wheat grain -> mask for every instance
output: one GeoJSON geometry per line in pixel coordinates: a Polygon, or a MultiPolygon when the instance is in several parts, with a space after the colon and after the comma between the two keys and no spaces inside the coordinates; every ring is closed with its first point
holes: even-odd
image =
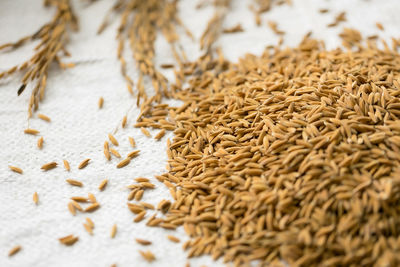
{"type": "Polygon", "coordinates": [[[82,169],[86,167],[89,163],[90,159],[86,159],[84,160],[78,165],[78,169],[82,169]]]}
{"type": "Polygon", "coordinates": [[[94,212],[96,210],[100,207],[100,204],[98,203],[94,203],[88,206],[88,207],[83,210],[86,212],[94,212]]]}
{"type": "Polygon", "coordinates": [[[76,214],[76,210],[74,204],[73,206],[73,202],[69,202],[68,205],[68,209],[73,216],[77,215],[76,214]]]}
{"type": "Polygon", "coordinates": [[[121,124],[122,128],[125,128],[127,121],[127,116],[124,116],[122,121],[121,124]]]}
{"type": "Polygon", "coordinates": [[[20,245],[18,245],[14,247],[9,251],[8,255],[9,257],[13,256],[19,252],[22,248],[20,245]]]}
{"type": "Polygon", "coordinates": [[[111,147],[110,151],[115,157],[120,158],[121,158],[121,157],[120,153],[116,150],[112,148],[111,147]]]}
{"type": "Polygon", "coordinates": [[[100,97],[98,101],[98,108],[101,109],[102,109],[103,105],[104,105],[104,101],[103,97],[100,97]]]}
{"type": "Polygon", "coordinates": [[[91,228],[89,224],[85,223],[83,223],[84,229],[91,235],[93,235],[93,229],[92,226],[91,228]]]}
{"type": "Polygon", "coordinates": [[[79,239],[78,237],[71,235],[66,236],[61,238],[59,238],[60,243],[67,246],[71,246],[76,243],[79,239]]]}
{"type": "Polygon", "coordinates": [[[105,179],[103,180],[102,180],[98,188],[100,191],[103,191],[106,187],[108,183],[108,181],[109,180],[105,179]]]}
{"type": "Polygon", "coordinates": [[[25,129],[24,132],[25,134],[36,135],[40,132],[39,131],[35,129],[27,128],[29,129],[25,129]]]}
{"type": "Polygon", "coordinates": [[[43,148],[43,144],[44,140],[43,137],[40,137],[37,142],[37,146],[40,150],[41,149],[43,148]]]}
{"type": "Polygon", "coordinates": [[[82,187],[83,185],[83,183],[79,181],[72,179],[66,179],[67,180],[65,181],[71,185],[79,187],[82,187]]]}
{"type": "Polygon", "coordinates": [[[158,133],[157,134],[154,138],[157,140],[159,140],[164,136],[166,132],[165,129],[163,129],[158,133]]]}
{"type": "Polygon", "coordinates": [[[110,237],[113,238],[114,238],[117,232],[117,226],[118,225],[114,224],[111,230],[110,237]]]}
{"type": "Polygon", "coordinates": [[[145,246],[153,244],[152,243],[152,242],[147,240],[136,238],[135,241],[140,244],[145,246]]]}
{"type": "Polygon", "coordinates": [[[38,118],[42,120],[47,122],[51,122],[51,119],[47,116],[43,114],[40,114],[39,112],[38,117],[38,118]]]}
{"type": "Polygon", "coordinates": [[[154,255],[151,251],[143,251],[139,250],[139,252],[146,261],[151,262],[155,260],[156,259],[154,255]]]}
{"type": "Polygon", "coordinates": [[[11,171],[21,174],[23,174],[23,170],[21,168],[14,166],[8,165],[10,166],[8,166],[11,171]]]}
{"type": "Polygon", "coordinates": [[[111,156],[109,150],[109,145],[107,141],[105,141],[104,144],[104,149],[103,151],[105,156],[108,161],[112,160],[111,159],[111,156]]]}
{"type": "Polygon", "coordinates": [[[67,171],[70,171],[70,165],[68,161],[67,160],[63,160],[63,162],[64,166],[67,171]]]}
{"type": "Polygon", "coordinates": [[[116,146],[120,145],[119,144],[115,137],[111,134],[108,134],[109,139],[112,144],[116,146]]]}
{"type": "Polygon", "coordinates": [[[131,145],[132,148],[136,147],[136,143],[133,137],[129,137],[129,141],[131,145]]]}
{"type": "Polygon", "coordinates": [[[37,192],[34,192],[33,197],[32,196],[33,202],[37,205],[38,205],[39,199],[37,192]]]}
{"type": "MultiPolygon", "coordinates": [[[[167,142],[168,172],[155,177],[170,190],[173,202],[161,201],[156,208],[164,213],[163,218],[149,217],[145,225],[173,229],[182,225],[190,240],[183,245],[190,257],[208,254],[217,259],[221,257],[237,266],[247,266],[249,262],[256,260],[262,265],[272,265],[283,260],[293,266],[318,266],[322,263],[333,266],[382,264],[384,255],[393,255],[385,261],[395,267],[400,260],[395,249],[383,244],[396,241],[399,235],[395,225],[397,211],[388,203],[397,203],[399,195],[397,186],[400,163],[398,152],[400,143],[399,110],[399,71],[400,59],[397,53],[389,49],[382,51],[371,44],[367,47],[362,46],[362,36],[356,31],[346,29],[344,37],[346,45],[358,47],[347,51],[339,50],[325,51],[321,43],[306,36],[297,48],[267,50],[262,56],[246,55],[235,65],[221,58],[202,57],[199,61],[185,65],[182,73],[191,77],[185,90],[177,91],[174,97],[184,102],[180,108],[171,107],[164,121],[170,121],[175,137],[167,142]],[[360,253],[360,258],[354,257],[355,253],[360,253]]],[[[151,127],[162,113],[154,106],[148,106],[137,127],[151,127]]],[[[129,185],[131,199],[136,198],[139,190],[145,190],[148,180],[139,179],[137,184],[129,185]]],[[[146,207],[140,204],[127,206],[134,214],[141,214],[146,207]]],[[[345,19],[344,14],[338,18],[339,23],[345,19]]]]}
{"type": "Polygon", "coordinates": [[[119,162],[116,166],[118,168],[122,168],[126,166],[130,163],[131,159],[129,157],[119,162]]]}
{"type": "Polygon", "coordinates": [[[136,223],[142,221],[144,218],[146,214],[146,211],[144,210],[139,213],[138,214],[134,219],[134,223],[135,221],[136,223]]]}
{"type": "Polygon", "coordinates": [[[376,26],[379,30],[384,31],[384,28],[382,24],[378,22],[376,22],[376,26]]]}
{"type": "Polygon", "coordinates": [[[73,200],[77,202],[84,202],[82,203],[87,202],[90,200],[86,197],[78,196],[75,196],[71,197],[71,200],[73,200]]]}
{"type": "Polygon", "coordinates": [[[44,96],[49,69],[53,62],[58,64],[62,69],[73,66],[73,63],[65,63],[61,62],[62,56],[68,56],[69,54],[66,49],[66,45],[69,39],[68,36],[71,30],[76,31],[78,27],[77,19],[72,9],[72,6],[69,0],[62,0],[58,1],[44,1],[44,6],[53,6],[56,10],[54,17],[33,34],[22,38],[14,43],[8,43],[0,46],[0,49],[8,48],[11,50],[17,49],[29,41],[32,42],[40,40],[39,44],[34,48],[35,54],[29,59],[24,61],[21,65],[17,65],[4,72],[0,72],[0,78],[19,72],[23,73],[22,83],[17,92],[18,96],[26,89],[29,82],[36,81],[36,85],[32,91],[28,109],[28,117],[32,117],[32,112],[38,110],[39,102],[43,100],[44,96]]]}
{"type": "Polygon", "coordinates": [[[170,235],[168,235],[167,238],[171,241],[177,243],[181,242],[180,241],[180,239],[174,236],[170,235]]]}
{"type": "Polygon", "coordinates": [[[141,132],[147,137],[151,137],[151,134],[150,133],[146,128],[142,127],[141,128],[141,132]]]}
{"type": "Polygon", "coordinates": [[[129,153],[128,152],[127,158],[133,159],[134,158],[138,156],[140,152],[140,150],[137,150],[133,151],[129,153]]]}
{"type": "Polygon", "coordinates": [[[91,203],[96,203],[97,201],[96,196],[95,198],[94,194],[90,193],[88,193],[88,198],[91,203]]]}
{"type": "Polygon", "coordinates": [[[41,169],[45,171],[47,171],[53,169],[57,167],[57,163],[55,162],[48,162],[50,163],[45,163],[47,164],[42,165],[41,169]]]}
{"type": "Polygon", "coordinates": [[[83,208],[79,205],[78,201],[72,199],[71,203],[70,201],[71,204],[76,210],[83,211],[83,208]]]}

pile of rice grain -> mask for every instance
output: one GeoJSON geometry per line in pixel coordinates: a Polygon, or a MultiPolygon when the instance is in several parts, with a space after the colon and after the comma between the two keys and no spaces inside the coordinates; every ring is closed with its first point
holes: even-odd
{"type": "MultiPolygon", "coordinates": [[[[169,144],[169,173],[156,177],[168,186],[175,200],[166,215],[165,222],[182,226],[191,239],[183,245],[190,257],[209,254],[215,259],[222,256],[225,262],[232,262],[237,266],[245,266],[255,259],[263,266],[282,265],[282,260],[292,266],[398,266],[400,262],[400,122],[400,58],[396,51],[382,51],[372,46],[352,52],[339,50],[325,51],[319,42],[306,38],[297,48],[268,50],[260,57],[247,55],[234,65],[221,58],[203,57],[201,61],[186,65],[185,74],[193,74],[188,88],[174,95],[185,103],[179,108],[171,108],[169,113],[176,126],[174,139],[169,144]]],[[[150,111],[145,121],[152,121],[150,111]]]]}

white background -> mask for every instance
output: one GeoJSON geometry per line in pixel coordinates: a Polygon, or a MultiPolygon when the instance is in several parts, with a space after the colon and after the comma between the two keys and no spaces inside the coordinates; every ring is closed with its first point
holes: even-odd
{"type": "MultiPolygon", "coordinates": [[[[134,98],[129,95],[119,71],[120,67],[116,57],[117,45],[115,39],[117,20],[112,23],[101,36],[95,34],[106,12],[114,2],[103,0],[88,6],[82,1],[73,1],[81,29],[79,33],[72,35],[68,48],[72,55],[64,62],[75,62],[77,66],[66,71],[52,70],[49,76],[45,100],[41,103],[39,112],[50,116],[53,122],[47,123],[34,117],[30,122],[30,127],[39,130],[45,141],[43,150],[38,150],[36,144],[38,137],[24,135],[23,131],[27,126],[27,109],[30,92],[29,86],[19,98],[16,94],[21,76],[14,76],[0,81],[0,266],[109,266],[114,263],[120,266],[149,266],[138,253],[138,249],[150,249],[158,258],[150,266],[183,266],[187,261],[180,244],[171,243],[165,236],[172,234],[187,241],[182,228],[174,232],[144,226],[146,222],[132,223],[133,216],[126,206],[128,191],[125,187],[133,182],[135,177],[148,177],[157,185],[156,189],[145,193],[143,200],[155,205],[162,199],[171,199],[166,188],[153,177],[164,172],[166,163],[166,137],[158,142],[143,136],[138,129],[132,127],[138,113],[134,98]],[[118,149],[122,156],[133,150],[129,147],[128,136],[134,136],[141,153],[128,167],[116,170],[117,159],[107,162],[103,156],[102,147],[108,133],[116,128],[125,114],[128,114],[128,127],[115,134],[120,143],[118,149]],[[70,196],[84,195],[94,193],[102,207],[92,214],[79,214],[74,217],[66,210],[70,196]],[[65,247],[59,243],[58,238],[70,234],[79,235],[79,240],[73,247],[65,247]],[[90,217],[95,223],[94,235],[89,237],[82,225],[86,217],[90,217]],[[58,161],[59,168],[43,173],[39,166],[51,161],[58,161]],[[72,187],[64,181],[69,178],[76,179],[85,183],[83,188],[72,187]],[[150,239],[154,244],[144,248],[134,242],[134,238],[150,239]],[[15,244],[23,247],[20,253],[11,258],[7,257],[8,252],[15,244]],[[77,170],[77,165],[85,158],[93,159],[88,167],[82,170],[77,170]],[[97,188],[101,180],[108,178],[110,183],[104,192],[99,192],[97,188]],[[10,171],[7,165],[17,165],[25,171],[20,175],[10,171]],[[61,165],[64,158],[70,161],[72,170],[68,174],[61,165]],[[110,239],[110,229],[115,222],[119,226],[115,239],[110,239]],[[39,205],[35,206],[32,201],[32,195],[36,190],[39,195],[39,205]],[[97,103],[100,96],[104,97],[104,109],[98,110],[97,103]]],[[[284,45],[295,46],[307,31],[313,30],[313,37],[325,40],[328,48],[334,48],[341,44],[338,35],[344,25],[356,28],[366,35],[375,34],[387,39],[392,36],[400,37],[398,27],[400,23],[400,1],[396,0],[343,0],[339,1],[293,0],[294,5],[274,7],[272,11],[262,16],[263,26],[256,28],[253,15],[248,8],[249,1],[233,0],[232,9],[224,23],[227,28],[240,22],[246,31],[239,34],[224,34],[217,43],[224,48],[225,57],[235,60],[246,52],[260,54],[265,46],[278,43],[278,38],[266,25],[267,20],[278,21],[278,28],[286,32],[284,45]],[[335,28],[326,27],[340,11],[346,11],[348,21],[335,28]],[[374,24],[379,21],[385,26],[385,32],[379,31],[374,24]],[[319,8],[330,8],[329,14],[319,14],[319,8]]],[[[32,33],[52,17],[54,10],[43,9],[39,0],[0,0],[0,43],[15,41],[21,37],[32,33]]],[[[209,6],[201,10],[195,10],[196,0],[186,0],[179,3],[180,16],[198,40],[213,12],[213,8],[209,6]]],[[[33,45],[27,45],[11,53],[0,52],[0,71],[5,70],[17,63],[21,63],[32,55],[33,45]]],[[[168,45],[160,37],[156,44],[157,64],[173,62],[168,45]]],[[[189,57],[193,59],[200,55],[198,44],[184,37],[182,43],[189,57]]],[[[206,256],[191,261],[191,266],[224,266],[221,262],[216,263],[206,256]]],[[[128,60],[131,77],[137,77],[133,61],[128,60]]]]}

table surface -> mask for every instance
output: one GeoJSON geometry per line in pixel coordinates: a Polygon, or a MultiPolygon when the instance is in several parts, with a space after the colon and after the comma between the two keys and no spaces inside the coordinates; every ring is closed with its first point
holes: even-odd
{"type": "MultiPolygon", "coordinates": [[[[156,205],[161,199],[171,199],[168,190],[153,177],[166,171],[166,138],[173,138],[170,132],[159,142],[146,137],[137,129],[132,127],[138,114],[134,98],[129,95],[119,71],[120,67],[116,57],[117,44],[115,40],[117,19],[100,35],[96,35],[96,30],[114,1],[102,0],[89,5],[77,0],[72,2],[80,21],[80,31],[72,36],[68,48],[72,56],[64,61],[76,63],[76,67],[63,71],[53,68],[49,76],[45,100],[41,103],[39,112],[52,118],[51,124],[40,120],[35,116],[29,123],[29,127],[41,130],[39,135],[44,137],[44,147],[41,151],[36,148],[37,137],[26,135],[22,132],[28,126],[27,109],[30,93],[30,87],[18,98],[16,92],[20,84],[20,75],[0,80],[0,150],[0,266],[109,266],[114,263],[120,266],[184,266],[187,260],[181,244],[174,244],[165,237],[169,234],[175,235],[183,241],[188,240],[182,228],[174,232],[145,226],[145,222],[133,223],[133,216],[126,206],[128,192],[126,188],[137,177],[148,177],[158,187],[144,194],[143,200],[156,205]],[[116,160],[106,161],[101,150],[108,133],[116,129],[120,155],[125,155],[131,151],[127,137],[133,135],[142,154],[123,169],[116,169],[116,160]],[[70,196],[86,195],[90,192],[94,193],[102,208],[91,214],[80,214],[73,216],[66,210],[70,196]],[[72,247],[62,246],[57,239],[70,234],[79,235],[79,241],[72,247]],[[139,249],[150,249],[158,259],[150,265],[144,261],[138,253],[139,249]],[[89,236],[82,226],[87,216],[95,222],[94,236],[89,236]],[[53,160],[61,164],[56,169],[46,172],[40,171],[40,166],[53,160]],[[20,253],[11,258],[7,257],[8,252],[15,244],[23,247],[20,253]],[[142,247],[134,242],[135,237],[153,241],[152,246],[142,247]],[[83,188],[71,187],[64,179],[77,179],[84,183],[83,188]],[[90,158],[91,162],[84,170],[78,170],[77,166],[84,158],[90,158]],[[23,176],[12,172],[7,165],[16,165],[24,170],[23,176]],[[110,179],[105,191],[99,192],[97,188],[102,179],[110,179]],[[71,172],[66,172],[62,166],[62,159],[67,159],[71,164],[71,172]],[[123,129],[118,128],[124,115],[128,115],[128,127],[123,129]],[[110,238],[111,227],[115,224],[119,227],[115,239],[110,238]],[[36,190],[39,195],[39,206],[33,204],[32,195],[36,190]],[[104,97],[104,108],[98,111],[97,103],[100,96],[104,97]]],[[[312,0],[293,0],[293,6],[281,5],[262,15],[262,27],[256,27],[253,14],[248,9],[249,1],[233,0],[232,8],[224,24],[227,28],[241,22],[244,33],[222,35],[218,42],[228,59],[235,61],[245,53],[261,54],[266,45],[277,44],[279,39],[266,25],[267,20],[278,21],[278,28],[286,32],[284,46],[296,46],[305,34],[311,30],[315,38],[324,40],[328,48],[335,48],[341,44],[338,34],[345,27],[352,27],[361,31],[364,36],[376,34],[389,41],[391,36],[398,37],[400,1],[396,0],[332,0],[328,1],[312,0]],[[347,12],[347,21],[334,28],[327,27],[342,10],[347,12]],[[386,31],[379,31],[375,25],[376,21],[382,23],[386,31]],[[321,14],[317,11],[322,8],[329,8],[329,13],[321,14]]],[[[0,43],[9,42],[36,31],[40,26],[52,17],[53,11],[43,8],[40,1],[12,0],[1,0],[0,5],[0,43]]],[[[198,40],[213,12],[212,5],[196,11],[195,6],[198,1],[184,0],[179,2],[180,17],[198,40]]],[[[27,45],[11,53],[0,52],[0,72],[31,57],[33,45],[27,45]]],[[[158,38],[156,44],[156,65],[174,62],[165,39],[158,38]]],[[[192,41],[182,33],[182,44],[190,59],[196,59],[200,54],[198,42],[192,41]]],[[[192,266],[224,266],[223,261],[213,262],[208,256],[190,260],[192,266]]],[[[138,73],[128,52],[129,74],[136,79],[138,73]]],[[[167,77],[173,77],[172,73],[166,72],[167,77]]]]}

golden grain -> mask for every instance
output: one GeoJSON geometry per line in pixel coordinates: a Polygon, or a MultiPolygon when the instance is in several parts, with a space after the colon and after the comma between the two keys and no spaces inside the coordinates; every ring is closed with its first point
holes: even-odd
{"type": "Polygon", "coordinates": [[[39,198],[37,192],[34,192],[33,197],[32,198],[34,203],[37,205],[39,201],[39,198]]]}
{"type": "Polygon", "coordinates": [[[73,216],[77,215],[76,214],[76,210],[74,204],[73,206],[73,202],[69,202],[68,205],[68,209],[73,216]]]}
{"type": "Polygon", "coordinates": [[[87,202],[90,200],[86,197],[79,196],[78,196],[71,197],[71,200],[73,200],[77,202],[84,202],[82,203],[87,202]]]}
{"type": "Polygon", "coordinates": [[[119,162],[116,166],[118,168],[122,168],[126,166],[130,163],[131,159],[129,157],[119,162]]]}
{"type": "Polygon", "coordinates": [[[141,131],[145,136],[150,137],[151,137],[151,136],[150,132],[146,129],[147,128],[141,127],[141,131]]]}
{"type": "Polygon", "coordinates": [[[134,150],[136,151],[131,151],[133,152],[128,153],[127,158],[133,159],[134,158],[139,155],[140,151],[141,150],[134,150]]]}
{"type": "Polygon", "coordinates": [[[103,97],[100,97],[98,101],[98,108],[101,109],[102,109],[104,102],[104,101],[103,97]]]}
{"type": "Polygon", "coordinates": [[[17,91],[18,95],[22,94],[29,83],[35,81],[31,95],[28,108],[28,118],[31,118],[33,111],[37,110],[39,106],[39,102],[43,100],[45,91],[47,78],[50,66],[56,63],[63,69],[67,67],[71,67],[72,63],[64,63],[60,60],[65,56],[70,56],[65,48],[70,38],[67,38],[72,31],[78,31],[78,22],[71,5],[71,1],[67,0],[62,0],[58,1],[43,1],[46,7],[51,6],[55,8],[55,13],[53,18],[39,28],[35,33],[22,38],[14,43],[7,43],[0,46],[0,50],[6,48],[14,50],[29,42],[40,42],[34,49],[35,53],[31,58],[24,60],[22,64],[11,67],[10,69],[0,73],[0,78],[19,72],[23,73],[22,84],[17,91]]]}
{"type": "Polygon", "coordinates": [[[89,163],[90,159],[86,159],[84,160],[78,165],[78,169],[82,169],[86,167],[89,163]]]}
{"type": "Polygon", "coordinates": [[[61,238],[59,238],[60,243],[67,246],[71,246],[76,243],[79,239],[78,237],[71,235],[66,236],[61,238]]]}
{"type": "Polygon", "coordinates": [[[177,243],[181,242],[180,241],[180,239],[174,236],[170,235],[168,235],[167,238],[171,241],[177,243]]]}
{"type": "Polygon", "coordinates": [[[135,241],[140,244],[145,246],[153,244],[152,243],[152,242],[147,240],[136,238],[135,241]]]}
{"type": "Polygon", "coordinates": [[[131,145],[132,148],[136,147],[136,143],[133,137],[129,137],[129,141],[131,145]]]}
{"type": "Polygon", "coordinates": [[[100,204],[98,203],[94,203],[88,206],[88,207],[83,210],[86,212],[94,212],[96,210],[100,207],[100,204]]]}
{"type": "Polygon", "coordinates": [[[8,168],[14,172],[21,174],[23,174],[23,170],[21,168],[14,166],[9,165],[8,167],[10,167],[8,168]]]}
{"type": "Polygon", "coordinates": [[[134,219],[134,223],[135,221],[136,223],[142,221],[144,218],[146,214],[146,211],[144,210],[139,213],[138,214],[134,219]]]}
{"type": "Polygon", "coordinates": [[[159,140],[164,136],[166,132],[165,129],[163,129],[158,133],[157,134],[154,138],[157,140],[159,140]]]}
{"type": "Polygon", "coordinates": [[[110,235],[111,238],[114,238],[117,232],[117,226],[115,223],[112,227],[110,235]]]}
{"type": "Polygon", "coordinates": [[[120,153],[116,150],[112,148],[111,147],[110,151],[115,157],[120,158],[121,158],[121,157],[120,153]]]}
{"type": "Polygon", "coordinates": [[[89,193],[88,194],[88,198],[90,202],[95,203],[97,202],[97,200],[95,196],[93,195],[95,194],[89,193]]]}
{"type": "Polygon", "coordinates": [[[151,262],[155,260],[156,259],[154,255],[151,251],[143,251],[139,250],[139,252],[146,261],[151,262]]]}
{"type": "Polygon", "coordinates": [[[25,129],[24,132],[25,134],[36,135],[40,132],[39,131],[34,129],[28,128],[29,129],[25,129]]]}
{"type": "Polygon", "coordinates": [[[82,187],[83,185],[83,183],[79,181],[72,179],[66,179],[67,180],[65,181],[71,185],[79,187],[82,187]]]}
{"type": "Polygon", "coordinates": [[[67,160],[63,160],[63,162],[64,166],[67,171],[70,171],[70,165],[68,161],[67,160]]]}
{"type": "Polygon", "coordinates": [[[44,140],[43,137],[40,137],[37,142],[37,146],[40,150],[41,149],[43,148],[43,144],[44,140]]]}
{"type": "Polygon", "coordinates": [[[110,141],[113,145],[118,146],[119,144],[115,137],[111,134],[108,134],[108,137],[110,141]]]}
{"type": "Polygon", "coordinates": [[[384,31],[384,28],[382,24],[378,22],[376,22],[376,26],[379,30],[384,31]]]}
{"type": "Polygon", "coordinates": [[[93,235],[93,229],[92,226],[91,228],[89,224],[85,223],[83,223],[84,229],[91,235],[93,235]]]}
{"type": "Polygon", "coordinates": [[[41,169],[45,171],[47,171],[53,169],[57,167],[57,163],[55,162],[48,162],[50,163],[45,163],[47,164],[42,165],[41,169]]]}
{"type": "Polygon", "coordinates": [[[98,188],[100,191],[103,191],[106,187],[108,183],[108,181],[109,180],[105,179],[103,180],[102,180],[98,188]]]}
{"type": "Polygon", "coordinates": [[[122,128],[125,128],[127,121],[127,116],[124,116],[122,121],[121,124],[122,128]]]}
{"type": "MultiPolygon", "coordinates": [[[[395,211],[390,204],[398,200],[397,179],[400,167],[399,147],[400,143],[399,108],[400,73],[397,67],[400,63],[399,55],[390,49],[380,50],[370,42],[368,47],[362,47],[363,37],[355,30],[346,28],[341,36],[345,45],[356,49],[326,51],[320,42],[306,36],[297,48],[269,49],[262,56],[246,55],[235,65],[221,57],[214,59],[207,55],[183,67],[182,73],[189,77],[187,89],[175,93],[174,97],[183,101],[182,107],[169,107],[168,117],[158,118],[167,108],[148,105],[142,109],[143,115],[135,126],[155,128],[169,121],[175,135],[172,140],[167,140],[168,172],[155,177],[170,190],[173,201],[162,200],[156,208],[164,213],[162,218],[150,217],[145,225],[174,229],[182,225],[190,240],[183,245],[190,257],[207,254],[238,266],[248,266],[252,260],[260,261],[260,265],[272,265],[283,260],[294,266],[318,266],[323,262],[331,266],[372,265],[380,263],[385,252],[394,256],[386,262],[395,266],[400,260],[395,249],[384,245],[398,239],[398,232],[395,227],[395,211]],[[361,258],[354,258],[355,253],[360,253],[361,258]]],[[[139,190],[147,190],[149,181],[140,179],[130,186],[130,199],[137,198],[139,190]]],[[[127,205],[134,214],[142,214],[146,207],[140,203],[127,205]]],[[[337,15],[336,24],[345,20],[345,13],[337,15]]]]}
{"type": "Polygon", "coordinates": [[[18,245],[14,247],[9,251],[8,256],[10,257],[18,253],[22,248],[20,245],[18,245]]]}
{"type": "Polygon", "coordinates": [[[47,116],[43,114],[40,114],[39,112],[38,117],[38,118],[47,122],[51,122],[51,119],[47,116]]]}

